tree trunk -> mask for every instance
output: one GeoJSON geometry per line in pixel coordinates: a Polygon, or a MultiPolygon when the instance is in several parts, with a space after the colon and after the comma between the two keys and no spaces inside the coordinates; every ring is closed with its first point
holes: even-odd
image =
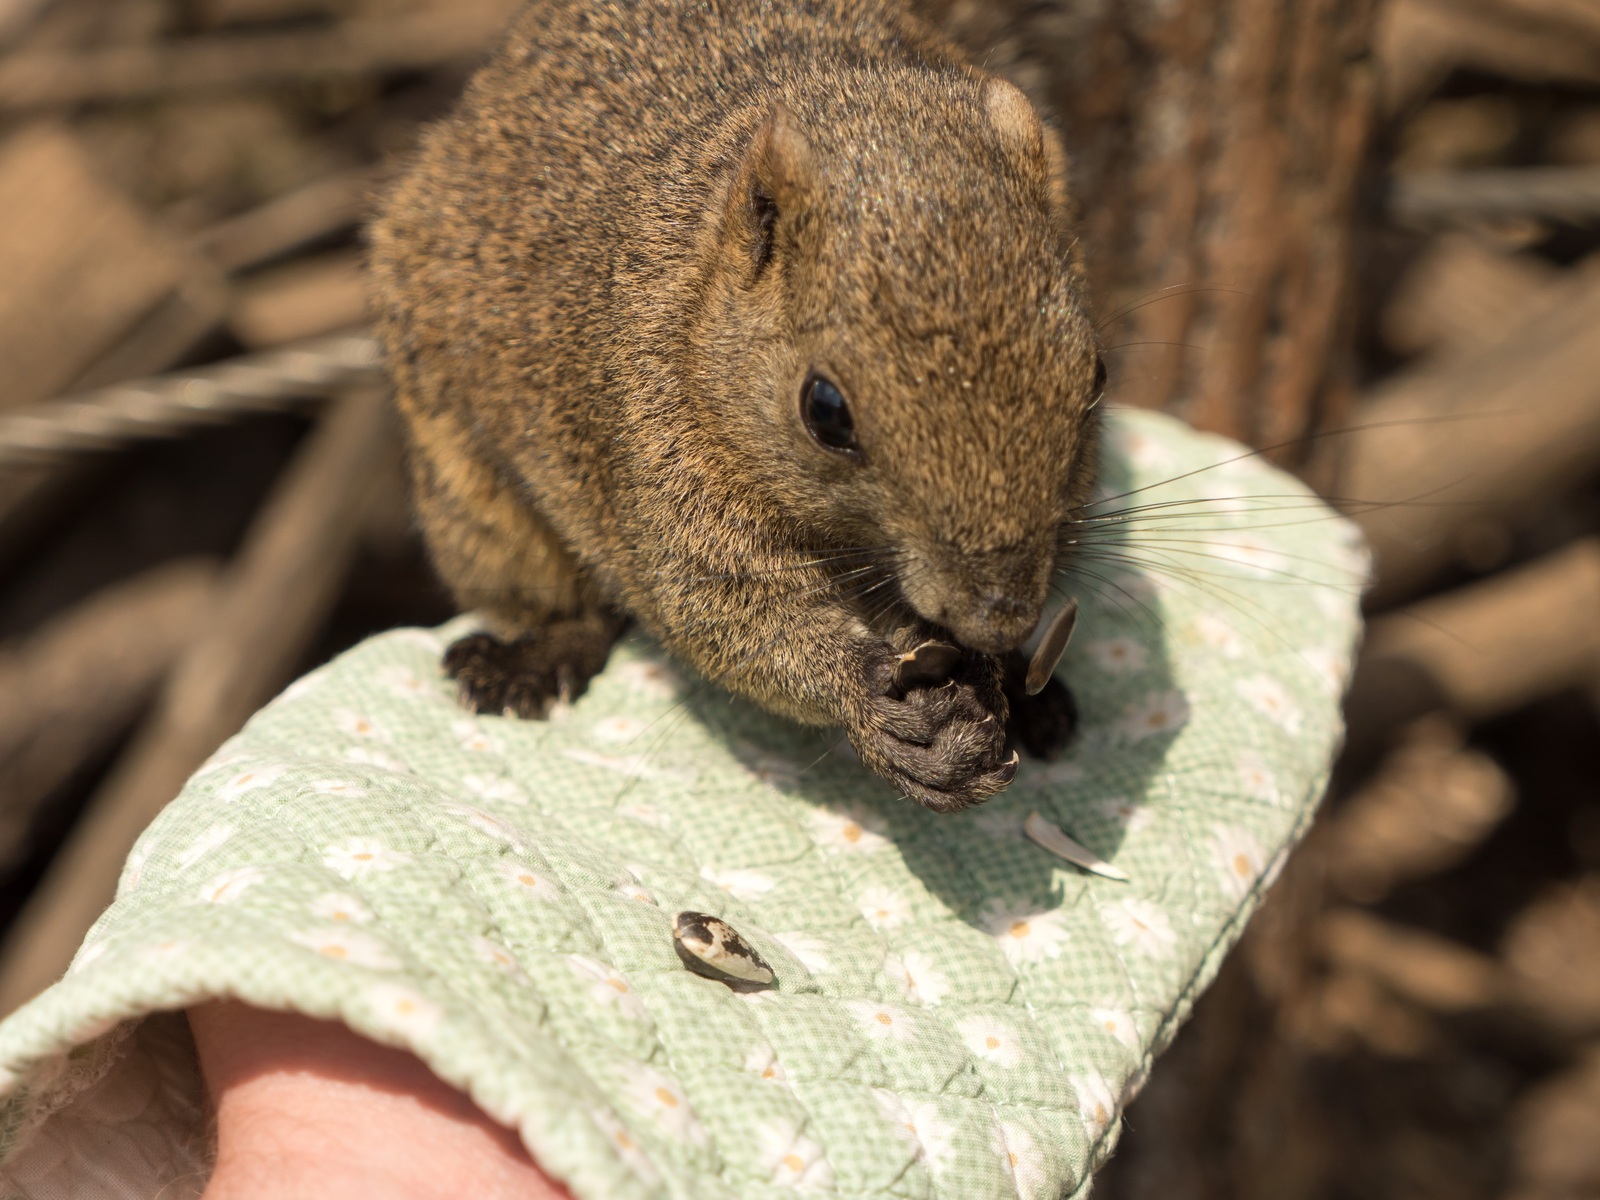
{"type": "MultiPolygon", "coordinates": [[[[1338,420],[1345,392],[1343,355],[1354,200],[1374,89],[1367,53],[1372,23],[1372,0],[913,0],[921,11],[961,41],[980,63],[1011,77],[1058,123],[1071,156],[1095,299],[1118,403],[1168,409],[1197,425],[1267,447],[1297,440],[1338,420]]],[[[1278,458],[1301,458],[1299,443],[1278,458]]]]}

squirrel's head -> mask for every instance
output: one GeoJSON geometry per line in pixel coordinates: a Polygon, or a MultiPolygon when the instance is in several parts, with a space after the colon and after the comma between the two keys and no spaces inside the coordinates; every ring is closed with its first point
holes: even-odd
{"type": "Polygon", "coordinates": [[[690,331],[693,379],[746,479],[790,521],[794,538],[822,548],[874,548],[908,607],[976,650],[999,653],[1023,643],[1038,622],[1061,551],[1063,521],[1088,495],[1094,467],[1094,406],[1105,381],[1072,250],[1063,156],[1020,90],[974,73],[870,69],[797,83],[735,150],[728,185],[706,225],[703,270],[690,331]]]}

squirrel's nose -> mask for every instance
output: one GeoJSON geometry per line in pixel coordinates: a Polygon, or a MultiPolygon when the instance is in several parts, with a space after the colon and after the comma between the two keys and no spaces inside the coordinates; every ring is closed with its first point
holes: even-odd
{"type": "Polygon", "coordinates": [[[975,594],[970,609],[965,613],[953,616],[949,623],[958,640],[968,647],[985,653],[1000,654],[1020,646],[1034,630],[1041,616],[1041,605],[1008,591],[983,591],[975,594]]]}

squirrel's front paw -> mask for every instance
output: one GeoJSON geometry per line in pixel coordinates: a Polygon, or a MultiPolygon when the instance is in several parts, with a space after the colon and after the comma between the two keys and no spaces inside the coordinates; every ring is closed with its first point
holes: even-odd
{"type": "Polygon", "coordinates": [[[896,681],[901,658],[885,646],[868,663],[865,694],[847,727],[848,738],[865,764],[899,788],[908,797],[937,812],[956,811],[987,799],[1013,781],[1019,758],[1006,750],[1007,703],[1002,690],[999,661],[987,655],[963,653],[952,675],[943,681],[903,686],[896,681]]]}
{"type": "Polygon", "coordinates": [[[447,673],[457,681],[463,704],[474,712],[542,719],[554,702],[575,699],[585,690],[591,678],[603,668],[615,635],[615,627],[583,619],[557,622],[509,642],[487,633],[468,635],[449,645],[442,662],[447,673]]]}

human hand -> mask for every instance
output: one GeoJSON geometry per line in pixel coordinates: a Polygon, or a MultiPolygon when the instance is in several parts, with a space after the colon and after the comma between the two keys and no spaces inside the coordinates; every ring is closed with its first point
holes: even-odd
{"type": "Polygon", "coordinates": [[[217,1163],[202,1200],[460,1200],[572,1200],[570,1193],[540,1170],[512,1131],[498,1124],[409,1053],[369,1041],[340,1024],[228,1002],[212,1002],[187,1012],[216,1121],[217,1163]]]}

